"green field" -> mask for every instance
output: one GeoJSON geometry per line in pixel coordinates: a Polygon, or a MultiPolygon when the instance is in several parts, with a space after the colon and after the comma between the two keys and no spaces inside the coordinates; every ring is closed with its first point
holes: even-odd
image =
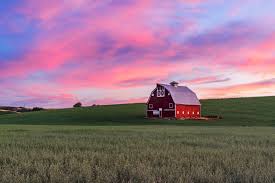
{"type": "Polygon", "coordinates": [[[12,114],[14,112],[6,111],[0,111],[0,115],[12,114]]]}
{"type": "Polygon", "coordinates": [[[145,119],[145,104],[133,104],[123,105],[103,106],[72,109],[50,110],[46,111],[25,113],[20,114],[4,115],[0,116],[0,124],[8,124],[49,125],[91,125],[95,126],[100,125],[156,125],[187,125],[192,126],[197,125],[210,126],[208,125],[217,126],[275,126],[275,97],[260,97],[256,98],[245,98],[235,99],[213,100],[202,100],[202,115],[219,115],[223,117],[223,120],[201,121],[194,121],[188,120],[184,121],[168,120],[151,120],[145,119]]]}
{"type": "Polygon", "coordinates": [[[209,121],[175,120],[149,120],[144,118],[144,104],[104,106],[70,109],[54,110],[17,114],[0,115],[0,182],[146,182],[194,182],[198,183],[207,182],[275,182],[275,97],[230,99],[220,100],[203,100],[203,115],[221,115],[224,119],[209,121]]]}

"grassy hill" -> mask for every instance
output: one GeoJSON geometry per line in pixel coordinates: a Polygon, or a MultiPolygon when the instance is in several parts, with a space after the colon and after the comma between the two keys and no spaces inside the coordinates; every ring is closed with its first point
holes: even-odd
{"type": "Polygon", "coordinates": [[[136,104],[114,105],[93,107],[89,107],[74,109],[68,109],[50,110],[46,111],[17,114],[1,115],[0,118],[0,124],[28,124],[32,125],[36,124],[43,125],[49,125],[53,124],[62,125],[200,125],[223,126],[275,126],[275,97],[258,97],[254,98],[221,99],[202,100],[202,111],[203,115],[220,115],[224,118],[220,120],[205,121],[179,120],[153,120],[145,119],[145,104],[136,104]]]}
{"type": "Polygon", "coordinates": [[[0,115],[11,114],[15,112],[7,111],[1,111],[0,109],[0,115]]]}

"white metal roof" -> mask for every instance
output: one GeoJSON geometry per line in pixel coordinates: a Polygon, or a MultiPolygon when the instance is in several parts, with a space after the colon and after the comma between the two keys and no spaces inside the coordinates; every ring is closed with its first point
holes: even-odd
{"type": "Polygon", "coordinates": [[[167,89],[170,93],[173,99],[176,104],[194,105],[201,105],[201,104],[197,96],[192,90],[185,86],[177,86],[177,87],[170,85],[164,84],[160,84],[158,85],[162,86],[167,89]]]}

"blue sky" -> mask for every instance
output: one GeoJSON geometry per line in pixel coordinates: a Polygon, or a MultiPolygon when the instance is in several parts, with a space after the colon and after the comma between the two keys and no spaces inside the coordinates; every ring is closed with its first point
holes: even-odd
{"type": "Polygon", "coordinates": [[[0,3],[0,72],[1,78],[0,105],[17,105],[51,107],[69,107],[80,100],[84,105],[137,102],[145,102],[150,92],[158,82],[165,83],[175,80],[194,89],[200,98],[215,98],[274,95],[275,83],[275,38],[274,11],[275,1],[247,0],[243,1],[207,0],[165,0],[161,1],[151,0],[104,0],[100,1],[86,0],[47,1],[27,0],[9,0],[0,3]]]}

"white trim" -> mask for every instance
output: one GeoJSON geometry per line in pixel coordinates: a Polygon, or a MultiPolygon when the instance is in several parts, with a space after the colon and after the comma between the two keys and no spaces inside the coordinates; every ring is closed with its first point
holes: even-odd
{"type": "Polygon", "coordinates": [[[163,118],[163,109],[161,108],[159,108],[159,117],[162,118],[163,118]]]}
{"type": "Polygon", "coordinates": [[[174,103],[169,103],[169,108],[172,109],[174,108],[174,103]]]}
{"type": "Polygon", "coordinates": [[[158,110],[153,110],[153,115],[155,116],[159,115],[157,116],[160,117],[160,111],[158,110]]]}
{"type": "Polygon", "coordinates": [[[148,99],[146,103],[148,105],[149,102],[152,96],[152,92],[153,94],[157,88],[155,88],[151,93],[149,98],[148,99]]]}
{"type": "Polygon", "coordinates": [[[157,86],[157,97],[165,97],[165,87],[161,86],[161,88],[158,88],[157,86]]]}

